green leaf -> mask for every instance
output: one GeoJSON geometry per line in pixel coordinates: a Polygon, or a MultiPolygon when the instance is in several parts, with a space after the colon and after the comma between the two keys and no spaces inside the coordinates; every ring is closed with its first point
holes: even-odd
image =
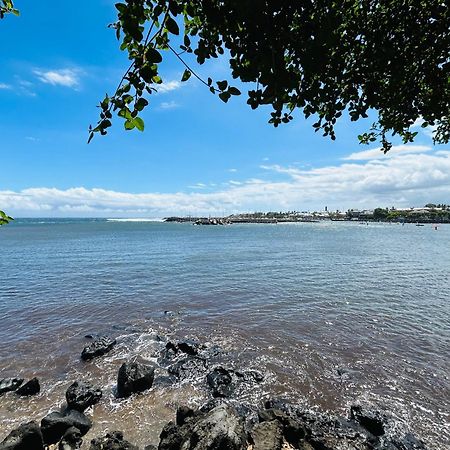
{"type": "Polygon", "coordinates": [[[139,117],[135,117],[133,122],[137,129],[142,132],[143,130],[144,132],[144,126],[145,128],[144,121],[139,117]]]}
{"type": "Polygon", "coordinates": [[[165,25],[168,31],[173,34],[178,35],[179,35],[180,31],[178,25],[175,20],[171,17],[169,16],[166,20],[165,25]]]}
{"type": "Polygon", "coordinates": [[[229,99],[232,96],[227,92],[222,92],[219,94],[219,98],[224,102],[227,103],[229,99]]]}
{"type": "Polygon", "coordinates": [[[153,63],[158,63],[162,62],[163,59],[160,53],[152,46],[150,46],[147,50],[145,55],[148,62],[153,63]]]}
{"type": "Polygon", "coordinates": [[[218,80],[217,85],[221,91],[223,91],[227,88],[228,84],[229,83],[225,80],[221,81],[219,81],[218,80]]]}
{"type": "Polygon", "coordinates": [[[230,87],[228,90],[228,93],[232,95],[237,95],[235,96],[241,95],[241,94],[240,90],[234,87],[230,87]]]}
{"type": "Polygon", "coordinates": [[[192,74],[190,70],[186,69],[183,74],[181,81],[184,82],[188,80],[191,76],[192,74]]]}
{"type": "Polygon", "coordinates": [[[116,2],[115,7],[120,13],[124,13],[126,11],[127,7],[125,4],[121,3],[117,3],[116,2]]]}
{"type": "Polygon", "coordinates": [[[148,101],[144,98],[140,97],[142,98],[139,98],[135,105],[135,109],[139,111],[141,111],[148,105],[148,101]]]}
{"type": "Polygon", "coordinates": [[[20,14],[19,10],[15,9],[13,9],[11,10],[12,14],[14,14],[16,16],[20,16],[20,14]]]}
{"type": "Polygon", "coordinates": [[[136,125],[135,124],[133,119],[129,119],[125,121],[124,126],[126,130],[130,130],[134,129],[136,125]]]}

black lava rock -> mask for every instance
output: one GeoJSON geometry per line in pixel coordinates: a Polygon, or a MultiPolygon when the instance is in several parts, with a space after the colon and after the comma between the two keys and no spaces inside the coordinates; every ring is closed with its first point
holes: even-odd
{"type": "Polygon", "coordinates": [[[0,450],[43,450],[44,448],[43,437],[40,428],[36,422],[32,421],[21,425],[7,436],[0,445],[0,450]]]}
{"type": "Polygon", "coordinates": [[[81,354],[81,358],[86,361],[105,354],[109,352],[113,348],[116,343],[116,339],[112,340],[107,336],[103,336],[99,337],[96,337],[93,342],[84,348],[81,354]]]}
{"type": "Polygon", "coordinates": [[[206,360],[196,357],[187,357],[177,362],[168,369],[169,374],[176,376],[179,380],[183,380],[197,378],[204,376],[204,374],[207,369],[207,365],[206,360]]]}
{"type": "Polygon", "coordinates": [[[253,443],[253,450],[281,450],[283,442],[283,437],[281,425],[278,421],[274,420],[275,421],[268,421],[260,423],[255,426],[251,432],[251,439],[253,443]]]}
{"type": "Polygon", "coordinates": [[[207,384],[211,387],[213,396],[216,397],[230,397],[234,390],[232,375],[228,370],[221,367],[215,367],[207,376],[207,384]]]}
{"type": "Polygon", "coordinates": [[[199,342],[193,340],[187,339],[187,340],[180,341],[177,345],[179,350],[184,353],[193,356],[198,354],[199,352],[203,347],[199,342]]]}
{"type": "Polygon", "coordinates": [[[102,396],[102,391],[98,389],[87,383],[83,382],[76,381],[66,390],[66,400],[69,408],[77,410],[82,412],[89,407],[99,402],[102,396]]]}
{"type": "Polygon", "coordinates": [[[59,412],[53,412],[44,417],[41,422],[41,428],[45,444],[47,445],[57,443],[63,436],[69,428],[74,427],[78,429],[82,436],[86,434],[92,426],[91,420],[81,412],[74,410],[68,410],[63,413],[59,412]]]}
{"type": "Polygon", "coordinates": [[[58,446],[58,450],[76,450],[81,448],[82,442],[82,435],[79,429],[75,427],[70,427],[64,434],[58,446]]]}
{"type": "Polygon", "coordinates": [[[151,388],[154,380],[154,375],[155,369],[153,366],[147,365],[137,362],[133,362],[129,363],[123,363],[119,370],[117,384],[117,395],[119,398],[128,397],[134,393],[141,392],[151,388]]]}
{"type": "Polygon", "coordinates": [[[0,395],[1,395],[7,392],[14,391],[20,387],[24,380],[20,378],[5,378],[0,380],[0,395]]]}
{"type": "Polygon", "coordinates": [[[210,411],[203,413],[199,413],[191,419],[185,422],[182,426],[178,426],[170,421],[163,429],[160,436],[159,450],[177,450],[184,448],[191,450],[210,450],[214,449],[241,450],[246,448],[246,434],[244,430],[243,420],[239,416],[234,409],[226,405],[219,405],[210,411]]]}
{"type": "Polygon", "coordinates": [[[379,412],[365,409],[360,406],[354,406],[351,406],[350,413],[351,419],[356,420],[364,428],[368,431],[375,436],[380,436],[384,435],[385,431],[384,426],[384,419],[379,412]]]}
{"type": "Polygon", "coordinates": [[[24,396],[31,396],[36,394],[40,392],[40,384],[37,378],[35,377],[24,384],[15,391],[17,395],[24,396]]]}
{"type": "Polygon", "coordinates": [[[124,441],[123,433],[119,431],[116,431],[109,433],[104,437],[94,439],[91,441],[90,450],[139,450],[137,447],[125,440],[124,441]]]}

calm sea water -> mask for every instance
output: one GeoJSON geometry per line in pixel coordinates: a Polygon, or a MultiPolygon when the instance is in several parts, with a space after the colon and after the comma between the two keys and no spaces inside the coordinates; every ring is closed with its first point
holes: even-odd
{"type": "Polygon", "coordinates": [[[268,374],[265,383],[240,394],[243,400],[254,401],[266,395],[282,395],[308,408],[345,414],[355,400],[391,411],[395,425],[401,431],[411,430],[435,449],[445,449],[450,441],[450,225],[441,225],[437,231],[428,226],[323,222],[308,224],[249,225],[214,227],[144,222],[120,222],[101,220],[21,220],[0,229],[0,376],[40,377],[43,393],[30,399],[17,399],[12,393],[0,397],[0,440],[23,419],[39,419],[55,406],[62,406],[66,387],[76,379],[92,380],[104,388],[104,400],[91,411],[95,424],[85,442],[107,430],[122,429],[130,440],[140,445],[155,442],[164,423],[172,419],[177,404],[202,402],[208,396],[201,382],[168,387],[156,386],[149,393],[119,402],[112,395],[118,368],[123,360],[135,356],[152,360],[156,353],[153,331],[173,337],[194,337],[223,348],[225,365],[256,368],[268,374]],[[108,333],[119,340],[113,353],[90,364],[80,363],[79,354],[86,342],[85,333],[108,333]]]}

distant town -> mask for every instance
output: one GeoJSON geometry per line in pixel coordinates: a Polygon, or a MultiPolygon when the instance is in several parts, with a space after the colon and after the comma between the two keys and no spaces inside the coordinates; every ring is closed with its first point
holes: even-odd
{"type": "Polygon", "coordinates": [[[317,222],[326,220],[339,221],[382,222],[419,223],[417,224],[432,223],[450,223],[450,205],[442,204],[428,204],[422,207],[400,208],[380,208],[360,210],[358,209],[350,209],[346,211],[329,211],[326,206],[323,211],[297,211],[275,212],[260,212],[233,214],[228,216],[218,217],[196,217],[192,216],[178,217],[171,217],[165,218],[165,222],[191,222],[198,225],[224,225],[236,223],[272,223],[295,222],[317,222]]]}

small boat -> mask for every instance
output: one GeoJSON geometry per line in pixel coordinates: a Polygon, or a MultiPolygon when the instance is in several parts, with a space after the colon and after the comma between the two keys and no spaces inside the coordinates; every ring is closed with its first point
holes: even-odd
{"type": "Polygon", "coordinates": [[[416,226],[421,227],[426,226],[424,224],[416,223],[416,226]]]}

